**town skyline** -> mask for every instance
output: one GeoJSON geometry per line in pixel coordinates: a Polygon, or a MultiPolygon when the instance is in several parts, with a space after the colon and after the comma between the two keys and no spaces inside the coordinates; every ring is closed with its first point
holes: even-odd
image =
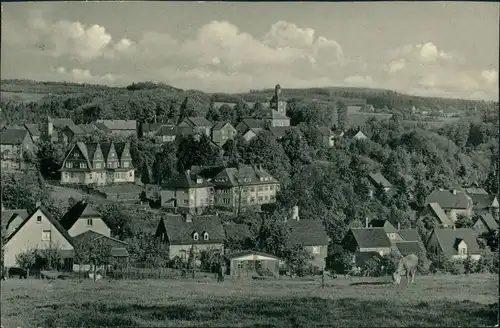
{"type": "Polygon", "coordinates": [[[286,88],[342,86],[388,89],[408,94],[452,98],[498,100],[498,3],[289,3],[285,4],[267,3],[128,3],[11,3],[2,5],[2,79],[17,78],[124,86],[139,81],[161,82],[185,89],[196,89],[208,92],[240,92],[271,87],[280,82],[286,88]]]}

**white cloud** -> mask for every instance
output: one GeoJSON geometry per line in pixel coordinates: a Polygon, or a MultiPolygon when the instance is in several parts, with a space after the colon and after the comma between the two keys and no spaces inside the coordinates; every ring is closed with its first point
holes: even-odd
{"type": "Polygon", "coordinates": [[[498,71],[494,69],[489,69],[491,70],[484,70],[481,72],[481,76],[486,82],[490,84],[496,84],[494,83],[498,82],[498,71]]]}
{"type": "Polygon", "coordinates": [[[452,59],[452,55],[448,53],[443,51],[439,51],[436,45],[435,46],[432,42],[428,42],[420,46],[418,44],[417,46],[420,50],[420,58],[421,62],[426,63],[432,63],[439,59],[442,59],[447,60],[452,59]]]}
{"type": "Polygon", "coordinates": [[[401,59],[393,61],[392,60],[389,64],[388,71],[390,73],[394,73],[398,71],[403,70],[406,66],[406,60],[403,58],[401,58],[401,59]]]}
{"type": "Polygon", "coordinates": [[[94,74],[88,69],[76,68],[68,69],[64,67],[60,66],[55,70],[58,75],[58,80],[73,82],[81,83],[100,84],[113,84],[117,80],[115,75],[109,73],[104,75],[100,75],[94,74]]]}
{"type": "Polygon", "coordinates": [[[350,76],[344,79],[345,83],[351,86],[363,87],[370,86],[373,84],[373,80],[371,76],[361,76],[357,75],[355,76],[350,76]]]}

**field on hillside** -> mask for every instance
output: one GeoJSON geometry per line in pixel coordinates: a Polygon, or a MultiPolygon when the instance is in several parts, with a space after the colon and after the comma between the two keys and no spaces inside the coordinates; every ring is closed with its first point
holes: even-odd
{"type": "Polygon", "coordinates": [[[48,95],[46,94],[35,93],[23,92],[2,92],[4,91],[0,92],[0,96],[2,100],[7,100],[19,102],[36,102],[40,100],[44,97],[48,95]]]}
{"type": "Polygon", "coordinates": [[[63,280],[57,281],[29,280],[8,280],[2,283],[2,308],[1,319],[3,327],[101,327],[105,326],[122,327],[248,327],[252,326],[297,327],[337,326],[364,327],[384,326],[389,327],[428,327],[432,326],[471,327],[492,326],[496,320],[492,303],[497,302],[498,278],[489,274],[468,276],[417,276],[415,284],[395,286],[391,285],[388,277],[378,278],[328,279],[323,290],[318,279],[311,281],[284,280],[266,281],[225,281],[219,284],[211,280],[164,280],[120,281],[63,280]]]}

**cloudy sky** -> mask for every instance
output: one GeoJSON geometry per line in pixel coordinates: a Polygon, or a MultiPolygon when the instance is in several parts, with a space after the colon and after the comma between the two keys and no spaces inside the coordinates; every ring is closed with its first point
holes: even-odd
{"type": "Polygon", "coordinates": [[[153,2],[81,3],[2,3],[1,77],[123,85],[136,81],[160,81],[182,88],[208,91],[237,92],[257,88],[269,88],[278,83],[287,88],[323,86],[347,86],[391,89],[411,94],[493,100],[498,98],[499,44],[499,4],[493,3],[325,3],[167,3],[153,2]]]}

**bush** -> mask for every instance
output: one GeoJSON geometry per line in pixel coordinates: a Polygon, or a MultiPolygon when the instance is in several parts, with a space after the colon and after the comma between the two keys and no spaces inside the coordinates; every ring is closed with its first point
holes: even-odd
{"type": "Polygon", "coordinates": [[[433,273],[443,272],[454,274],[459,274],[460,272],[459,268],[456,262],[455,261],[451,261],[448,257],[442,254],[437,255],[433,254],[429,254],[429,258],[431,262],[431,264],[429,270],[433,273]]]}
{"type": "Polygon", "coordinates": [[[421,275],[425,275],[429,274],[430,270],[429,271],[431,263],[427,256],[428,255],[424,252],[422,252],[418,254],[418,266],[417,270],[421,275]]]}
{"type": "Polygon", "coordinates": [[[401,256],[399,253],[395,252],[391,252],[390,254],[383,257],[381,263],[381,269],[380,274],[385,275],[392,275],[397,269],[401,256]]]}
{"type": "Polygon", "coordinates": [[[361,270],[363,274],[372,277],[377,277],[381,275],[381,273],[382,261],[377,258],[374,257],[366,261],[364,265],[361,270]]]}
{"type": "Polygon", "coordinates": [[[334,254],[328,257],[327,262],[327,268],[339,274],[343,274],[348,271],[353,267],[353,253],[346,250],[342,250],[342,251],[334,254]]]}

